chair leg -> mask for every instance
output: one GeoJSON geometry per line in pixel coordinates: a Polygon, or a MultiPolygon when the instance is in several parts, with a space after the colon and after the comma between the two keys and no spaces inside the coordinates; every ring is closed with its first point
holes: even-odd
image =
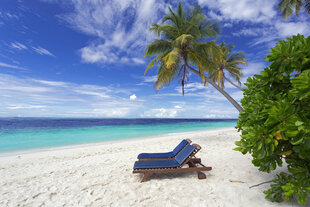
{"type": "Polygon", "coordinates": [[[189,161],[188,164],[188,165],[191,169],[191,167],[196,167],[196,166],[193,162],[189,161]]]}
{"type": "Polygon", "coordinates": [[[144,175],[141,181],[142,182],[146,181],[146,180],[150,173],[144,173],[144,175]]]}
{"type": "Polygon", "coordinates": [[[206,179],[206,175],[202,172],[198,172],[198,178],[201,179],[206,179]]]}

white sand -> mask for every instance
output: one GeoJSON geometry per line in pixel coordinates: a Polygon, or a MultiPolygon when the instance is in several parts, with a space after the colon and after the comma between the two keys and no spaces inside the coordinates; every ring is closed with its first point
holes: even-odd
{"type": "Polygon", "coordinates": [[[232,128],[217,130],[183,133],[136,140],[127,140],[122,142],[97,144],[93,146],[80,146],[68,149],[55,149],[47,151],[33,152],[0,157],[0,206],[135,206],[199,206],[207,207],[219,206],[240,207],[299,206],[295,203],[273,203],[265,199],[262,191],[268,188],[269,183],[249,190],[249,186],[270,180],[275,175],[259,172],[251,163],[251,157],[232,150],[235,141],[239,139],[239,134],[232,128]],[[196,173],[158,174],[151,175],[145,183],[139,183],[143,175],[137,174],[132,174],[132,168],[137,155],[142,152],[163,152],[172,150],[183,138],[190,138],[194,143],[198,143],[203,149],[196,156],[200,157],[205,165],[214,167],[212,171],[206,172],[207,179],[199,180],[196,173]],[[228,180],[241,181],[245,183],[232,182],[228,180]]]}

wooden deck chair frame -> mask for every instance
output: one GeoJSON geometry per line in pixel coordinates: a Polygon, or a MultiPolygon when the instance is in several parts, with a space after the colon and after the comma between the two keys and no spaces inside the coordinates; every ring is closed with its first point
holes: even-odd
{"type": "Polygon", "coordinates": [[[155,160],[171,160],[175,158],[175,156],[177,156],[180,151],[181,153],[182,149],[183,149],[189,144],[193,143],[192,142],[190,139],[186,139],[186,141],[189,143],[181,149],[174,157],[168,158],[143,158],[138,160],[140,161],[155,160]]]}
{"type": "Polygon", "coordinates": [[[178,167],[176,168],[168,168],[148,169],[139,169],[133,170],[133,173],[142,173],[143,175],[143,177],[141,181],[142,182],[146,181],[146,180],[150,174],[155,173],[165,173],[184,172],[197,172],[198,174],[198,178],[201,179],[205,179],[206,177],[206,175],[201,171],[208,171],[212,170],[212,167],[207,167],[201,163],[201,159],[200,158],[196,158],[195,155],[201,148],[199,145],[195,144],[192,145],[197,147],[196,148],[192,154],[178,167]],[[189,168],[183,168],[184,164],[185,165],[188,164],[189,168]]]}

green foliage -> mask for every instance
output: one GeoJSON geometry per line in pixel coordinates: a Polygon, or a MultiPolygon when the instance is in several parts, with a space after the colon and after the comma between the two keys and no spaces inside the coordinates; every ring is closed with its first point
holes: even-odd
{"type": "Polygon", "coordinates": [[[300,11],[303,6],[305,10],[310,16],[310,1],[308,0],[281,0],[278,5],[278,7],[281,12],[284,19],[286,19],[292,15],[293,14],[293,10],[295,10],[296,16],[299,16],[300,11]]]}
{"type": "MultiPolygon", "coordinates": [[[[215,64],[216,69],[209,72],[210,74],[210,78],[215,82],[217,82],[219,87],[225,88],[224,83],[225,79],[228,80],[228,79],[225,74],[226,71],[230,74],[231,78],[237,81],[240,86],[241,84],[240,79],[243,75],[242,70],[240,66],[240,64],[246,65],[245,58],[246,60],[245,55],[241,52],[234,52],[232,51],[234,47],[233,45],[228,45],[223,42],[219,45],[220,50],[222,51],[222,55],[218,55],[212,58],[215,64]]],[[[229,80],[229,82],[231,82],[232,83],[233,82],[229,80]]],[[[236,86],[239,88],[241,87],[236,86]]]]}
{"type": "Polygon", "coordinates": [[[218,24],[206,18],[200,8],[195,8],[190,12],[188,13],[183,10],[181,2],[179,3],[176,13],[169,6],[169,13],[162,18],[163,24],[153,24],[150,30],[156,33],[159,39],[155,40],[146,48],[145,57],[153,58],[145,70],[145,75],[149,69],[155,66],[159,66],[157,72],[157,79],[155,83],[155,89],[158,90],[165,86],[169,85],[173,79],[184,77],[180,80],[183,90],[185,82],[188,78],[183,74],[188,74],[188,66],[184,67],[187,63],[198,67],[203,82],[205,70],[212,64],[211,59],[206,56],[206,54],[214,54],[214,57],[221,52],[214,41],[202,42],[206,39],[217,36],[219,32],[219,28],[218,24]]]}
{"type": "Polygon", "coordinates": [[[266,197],[272,201],[280,202],[284,200],[289,201],[295,196],[300,204],[305,204],[306,200],[310,193],[310,36],[306,38],[300,34],[284,41],[279,41],[275,47],[271,48],[271,53],[264,59],[272,63],[258,75],[248,78],[245,84],[248,88],[244,89],[244,97],[241,101],[244,110],[240,113],[238,122],[236,128],[241,132],[241,140],[235,143],[238,147],[234,149],[243,153],[243,154],[250,153],[253,158],[252,162],[260,171],[269,172],[276,169],[277,166],[281,166],[283,161],[287,162],[288,172],[279,174],[269,190],[265,191],[266,197]]]}

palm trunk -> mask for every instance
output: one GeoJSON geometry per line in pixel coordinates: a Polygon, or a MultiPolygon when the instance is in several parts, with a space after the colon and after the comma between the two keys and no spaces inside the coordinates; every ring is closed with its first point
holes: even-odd
{"type": "Polygon", "coordinates": [[[225,81],[226,80],[231,84],[241,90],[242,88],[234,83],[230,80],[224,76],[225,81]]]}
{"type": "MultiPolygon", "coordinates": [[[[215,88],[230,101],[233,105],[239,112],[243,110],[243,109],[238,102],[237,102],[225,91],[221,88],[209,78],[207,77],[205,77],[206,81],[209,83],[215,88]]],[[[186,66],[188,67],[190,71],[191,71],[197,75],[201,75],[198,71],[189,66],[185,58],[183,58],[184,61],[186,66]]]]}
{"type": "MultiPolygon", "coordinates": [[[[209,78],[207,77],[205,77],[206,81],[209,83],[215,88],[230,101],[239,112],[243,110],[243,109],[239,104],[239,103],[234,100],[229,94],[220,87],[209,78]]],[[[199,73],[197,70],[196,73],[197,71],[199,75],[199,73]]]]}

